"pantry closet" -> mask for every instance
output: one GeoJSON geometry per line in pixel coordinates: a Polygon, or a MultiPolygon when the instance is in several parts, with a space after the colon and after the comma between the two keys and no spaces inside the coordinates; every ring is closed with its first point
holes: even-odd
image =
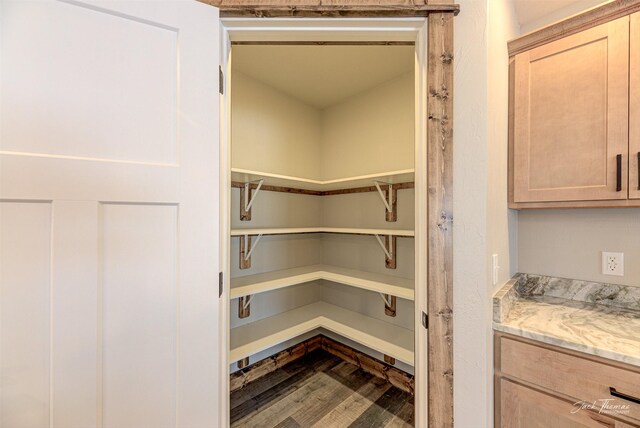
{"type": "Polygon", "coordinates": [[[320,334],[399,369],[411,376],[414,364],[416,240],[415,234],[415,46],[329,46],[305,45],[233,45],[231,59],[230,230],[229,354],[230,374],[320,334]]]}

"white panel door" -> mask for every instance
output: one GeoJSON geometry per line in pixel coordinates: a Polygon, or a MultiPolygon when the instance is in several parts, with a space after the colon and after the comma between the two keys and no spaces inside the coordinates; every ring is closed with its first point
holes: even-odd
{"type": "Polygon", "coordinates": [[[219,239],[219,113],[218,75],[220,36],[218,9],[193,1],[8,1],[0,4],[0,427],[108,428],[217,427],[219,411],[220,355],[227,350],[219,349],[218,247],[219,239]]]}

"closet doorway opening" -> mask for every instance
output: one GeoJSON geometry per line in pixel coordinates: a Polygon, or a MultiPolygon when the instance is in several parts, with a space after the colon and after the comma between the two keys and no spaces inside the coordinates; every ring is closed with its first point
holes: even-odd
{"type": "Polygon", "coordinates": [[[362,418],[394,418],[409,425],[427,426],[427,333],[420,316],[426,311],[426,114],[426,59],[422,57],[426,40],[425,19],[380,20],[286,19],[286,27],[255,28],[265,21],[246,19],[223,19],[227,47],[224,62],[223,127],[221,177],[223,201],[220,214],[226,234],[221,251],[225,268],[223,351],[228,359],[220,373],[229,380],[221,392],[226,426],[273,426],[286,422],[308,427],[341,416],[346,426],[362,418]],[[341,410],[359,389],[375,391],[358,412],[341,410]],[[375,412],[387,393],[399,408],[375,412]]]}

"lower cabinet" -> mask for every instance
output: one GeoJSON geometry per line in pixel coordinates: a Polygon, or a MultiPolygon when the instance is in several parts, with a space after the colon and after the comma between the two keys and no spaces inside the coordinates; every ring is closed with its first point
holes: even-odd
{"type": "Polygon", "coordinates": [[[640,427],[640,368],[501,333],[496,333],[494,338],[495,354],[495,428],[539,428],[624,427],[640,427]]]}
{"type": "Polygon", "coordinates": [[[496,422],[496,427],[507,428],[572,428],[591,427],[595,428],[612,427],[626,428],[635,426],[614,419],[603,414],[582,409],[580,405],[538,391],[503,378],[500,382],[500,420],[496,422]]]}

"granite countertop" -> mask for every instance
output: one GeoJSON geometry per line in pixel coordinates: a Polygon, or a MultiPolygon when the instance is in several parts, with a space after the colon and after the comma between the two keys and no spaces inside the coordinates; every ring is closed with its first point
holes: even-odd
{"type": "Polygon", "coordinates": [[[549,277],[540,275],[518,274],[497,292],[493,299],[494,319],[493,325],[495,330],[540,341],[549,344],[638,366],[640,367],[640,287],[633,287],[549,277]]]}

